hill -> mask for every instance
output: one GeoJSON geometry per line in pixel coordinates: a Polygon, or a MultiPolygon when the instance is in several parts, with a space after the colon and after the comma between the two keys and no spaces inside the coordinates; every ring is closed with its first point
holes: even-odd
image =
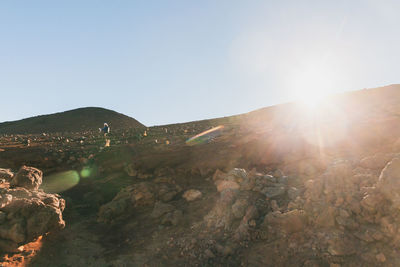
{"type": "Polygon", "coordinates": [[[46,115],[37,116],[15,121],[0,123],[0,134],[27,134],[59,132],[73,132],[92,131],[102,127],[104,122],[106,122],[110,125],[111,129],[115,129],[140,128],[145,126],[133,118],[111,110],[95,107],[85,107],[58,113],[46,115]]]}
{"type": "MultiPolygon", "coordinates": [[[[0,209],[8,216],[0,226],[0,244],[11,241],[23,246],[23,251],[5,257],[0,245],[0,265],[18,265],[21,261],[32,266],[75,266],[79,258],[79,266],[285,266],[399,266],[400,192],[400,85],[390,85],[385,87],[355,91],[334,96],[314,109],[293,103],[273,106],[230,117],[150,127],[133,131],[129,129],[116,130],[108,137],[88,132],[39,135],[0,136],[0,168],[11,168],[0,172],[0,196],[9,207],[0,209]],[[28,209],[18,203],[30,204],[29,199],[22,200],[12,196],[11,202],[6,201],[9,195],[27,191],[20,189],[7,188],[9,177],[19,177],[19,168],[24,165],[37,167],[44,172],[41,188],[45,193],[58,193],[67,203],[62,215],[66,225],[63,230],[52,229],[50,233],[29,244],[16,238],[21,233],[25,236],[32,224],[41,213],[31,215],[29,219],[19,218],[28,209]]],[[[37,223],[46,226],[44,219],[37,223]]]]}

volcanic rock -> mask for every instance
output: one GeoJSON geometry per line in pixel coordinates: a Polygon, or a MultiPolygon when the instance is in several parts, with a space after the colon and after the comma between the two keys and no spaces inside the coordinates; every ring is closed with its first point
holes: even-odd
{"type": "Polygon", "coordinates": [[[98,221],[108,223],[112,222],[124,215],[125,216],[129,215],[129,211],[133,207],[144,206],[153,204],[155,201],[155,192],[154,185],[149,183],[143,182],[138,184],[137,184],[124,188],[116,195],[112,201],[100,207],[98,217],[98,221]]]}
{"type": "Polygon", "coordinates": [[[6,179],[4,180],[9,181],[13,178],[14,174],[13,172],[12,172],[8,169],[4,169],[0,168],[0,179],[6,179]]]}
{"type": "Polygon", "coordinates": [[[268,230],[268,232],[273,233],[282,234],[288,234],[300,231],[304,229],[307,224],[308,218],[303,210],[293,210],[285,213],[282,213],[278,211],[274,212],[268,213],[264,220],[261,227],[268,230]]]}
{"type": "Polygon", "coordinates": [[[151,214],[151,217],[154,218],[158,218],[162,216],[163,215],[175,210],[175,208],[173,205],[164,203],[162,202],[156,202],[153,210],[151,214]]]}
{"type": "Polygon", "coordinates": [[[10,185],[16,187],[18,186],[26,188],[30,190],[37,190],[41,184],[42,182],[42,178],[43,172],[38,169],[31,167],[26,166],[22,166],[15,176],[13,178],[11,181],[10,185]]]}
{"type": "Polygon", "coordinates": [[[198,190],[192,189],[185,191],[182,197],[188,201],[193,201],[202,197],[202,193],[198,190]]]}
{"type": "MultiPolygon", "coordinates": [[[[20,187],[16,187],[12,189],[4,188],[0,189],[0,198],[1,202],[0,207],[0,250],[5,251],[15,251],[19,246],[35,240],[40,236],[52,231],[60,230],[66,225],[62,217],[62,212],[65,207],[65,201],[56,194],[47,194],[42,191],[30,190],[20,187]]],[[[28,176],[33,172],[35,176],[38,172],[33,167],[34,171],[28,172],[28,176]]]]}

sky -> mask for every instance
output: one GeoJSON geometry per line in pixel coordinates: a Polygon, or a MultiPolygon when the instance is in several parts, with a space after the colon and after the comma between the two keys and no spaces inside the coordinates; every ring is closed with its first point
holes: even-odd
{"type": "Polygon", "coordinates": [[[247,112],[264,107],[315,96],[400,83],[399,67],[400,51],[400,0],[331,1],[283,1],[229,0],[177,1],[93,0],[44,1],[1,0],[0,8],[0,122],[16,120],[28,117],[90,106],[108,108],[132,117],[149,126],[228,116],[247,112]]]}

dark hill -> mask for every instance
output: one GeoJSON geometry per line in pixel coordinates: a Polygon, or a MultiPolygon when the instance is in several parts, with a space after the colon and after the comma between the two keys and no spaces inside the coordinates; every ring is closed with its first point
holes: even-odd
{"type": "Polygon", "coordinates": [[[0,123],[0,134],[31,134],[38,133],[61,132],[75,132],[95,130],[103,126],[103,122],[107,122],[112,129],[125,129],[130,128],[145,127],[143,124],[132,118],[117,112],[103,108],[93,107],[86,107],[58,113],[33,117],[15,121],[0,123]]]}

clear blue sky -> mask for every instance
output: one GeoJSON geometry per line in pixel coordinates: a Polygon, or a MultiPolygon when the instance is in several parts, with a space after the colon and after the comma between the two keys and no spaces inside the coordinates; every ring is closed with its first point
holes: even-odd
{"type": "Polygon", "coordinates": [[[111,109],[133,117],[147,125],[156,125],[233,115],[289,101],[311,88],[332,93],[400,83],[400,1],[393,0],[337,1],[254,1],[250,0],[170,1],[104,1],[98,0],[34,1],[2,0],[0,4],[0,122],[88,106],[97,106],[111,109]]]}

